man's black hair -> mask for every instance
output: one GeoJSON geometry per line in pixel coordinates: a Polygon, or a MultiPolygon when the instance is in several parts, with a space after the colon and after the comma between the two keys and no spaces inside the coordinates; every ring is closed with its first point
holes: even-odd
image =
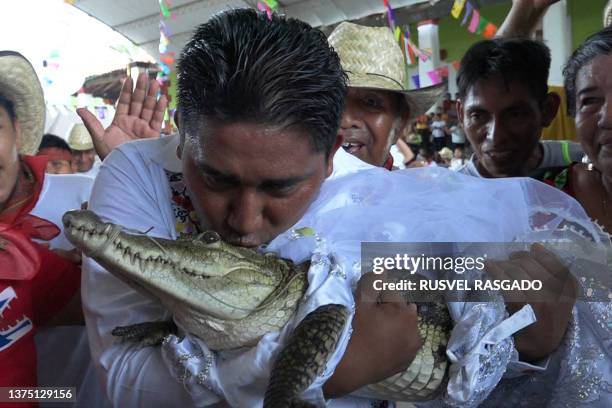
{"type": "Polygon", "coordinates": [[[39,150],[46,148],[56,148],[64,150],[71,152],[70,148],[66,141],[60,137],[52,134],[44,134],[42,138],[40,146],[39,145],[39,150]]]}
{"type": "Polygon", "coordinates": [[[596,57],[600,55],[612,55],[612,27],[607,27],[603,29],[587,38],[573,53],[563,71],[565,88],[567,96],[567,104],[568,112],[571,116],[575,116],[576,100],[576,78],[580,69],[590,62],[596,57]]]}
{"type": "Polygon", "coordinates": [[[480,80],[485,80],[500,75],[507,87],[511,82],[517,82],[524,85],[540,103],[543,103],[548,93],[548,79],[551,61],[549,48],[540,42],[524,38],[497,38],[481,41],[475,44],[467,51],[462,59],[457,78],[458,93],[460,98],[464,98],[470,89],[480,80]]]}
{"type": "Polygon", "coordinates": [[[293,128],[306,133],[315,151],[328,155],[335,141],[346,97],[346,77],[341,68],[339,57],[330,47],[324,34],[320,31],[299,20],[273,15],[271,20],[264,14],[251,9],[235,9],[214,16],[206,23],[198,27],[193,37],[184,48],[177,64],[178,104],[181,138],[197,136],[206,123],[228,124],[234,122],[258,124],[284,128],[293,128]]]}

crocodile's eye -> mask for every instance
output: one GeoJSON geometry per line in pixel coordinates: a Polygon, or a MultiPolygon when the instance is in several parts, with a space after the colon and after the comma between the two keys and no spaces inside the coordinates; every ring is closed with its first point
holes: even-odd
{"type": "Polygon", "coordinates": [[[219,234],[213,231],[207,231],[201,234],[200,235],[200,239],[207,244],[211,244],[217,242],[221,240],[219,234]]]}

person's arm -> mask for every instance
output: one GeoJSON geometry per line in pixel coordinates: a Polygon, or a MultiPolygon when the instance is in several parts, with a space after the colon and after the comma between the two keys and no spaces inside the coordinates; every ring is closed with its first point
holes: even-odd
{"type": "MultiPolygon", "coordinates": [[[[89,258],[84,258],[83,265],[82,296],[83,308],[94,363],[97,367],[107,394],[114,406],[166,407],[171,406],[194,406],[194,401],[183,385],[172,377],[171,369],[164,360],[161,347],[141,347],[135,344],[118,342],[110,333],[115,327],[150,321],[170,320],[171,316],[157,300],[139,293],[89,258]]],[[[174,220],[169,209],[163,207],[158,197],[163,196],[165,192],[162,178],[156,181],[154,169],[148,166],[135,154],[128,155],[121,149],[117,149],[109,156],[102,167],[94,186],[89,204],[90,208],[105,220],[138,230],[146,230],[153,226],[150,234],[157,237],[170,238],[174,220]]],[[[215,402],[220,399],[210,391],[207,401],[215,402]]]]}
{"type": "MultiPolygon", "coordinates": [[[[32,284],[34,319],[38,325],[45,325],[49,323],[54,319],[60,318],[60,312],[68,313],[67,306],[76,302],[78,307],[78,290],[80,285],[81,275],[80,265],[55,253],[44,246],[37,244],[36,248],[41,259],[41,269],[33,279],[32,284]]],[[[68,322],[74,324],[78,324],[79,319],[68,322]]],[[[62,317],[66,318],[67,314],[62,317]]]]}
{"type": "Polygon", "coordinates": [[[104,129],[100,121],[86,108],[78,108],[77,112],[90,134],[97,154],[102,161],[115,148],[126,142],[144,138],[155,138],[160,136],[164,116],[168,103],[164,94],[157,100],[157,94],[159,90],[159,84],[154,80],[148,80],[147,74],[141,73],[138,77],[135,89],[132,91],[133,83],[130,76],[124,81],[118,101],[115,115],[111,124],[108,128],[104,129]]]}
{"type": "Polygon", "coordinates": [[[512,7],[496,34],[496,37],[529,37],[535,29],[539,21],[551,5],[560,0],[513,0],[512,7]]]}
{"type": "Polygon", "coordinates": [[[396,143],[397,147],[404,157],[404,163],[409,163],[415,159],[415,155],[405,141],[401,139],[398,139],[396,143]]]}
{"type": "Polygon", "coordinates": [[[381,293],[380,302],[372,301],[379,295],[372,286],[374,279],[380,279],[380,275],[370,273],[361,278],[356,293],[356,310],[352,325],[353,332],[346,351],[329,380],[324,384],[323,391],[326,398],[338,398],[364,386],[378,382],[406,369],[414,359],[422,344],[422,340],[418,334],[416,305],[405,302],[400,292],[388,291],[381,293]]]}

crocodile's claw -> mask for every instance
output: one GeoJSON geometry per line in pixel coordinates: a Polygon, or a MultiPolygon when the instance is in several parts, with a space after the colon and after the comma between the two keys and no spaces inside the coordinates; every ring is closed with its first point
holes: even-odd
{"type": "Polygon", "coordinates": [[[121,337],[123,341],[132,342],[138,342],[143,347],[160,345],[166,336],[177,333],[177,327],[173,321],[159,321],[155,322],[147,322],[126,326],[117,327],[110,333],[114,336],[121,337]]]}

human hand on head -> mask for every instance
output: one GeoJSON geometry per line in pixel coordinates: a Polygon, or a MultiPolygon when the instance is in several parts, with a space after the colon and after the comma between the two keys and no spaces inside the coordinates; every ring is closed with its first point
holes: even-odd
{"type": "Polygon", "coordinates": [[[167,99],[163,94],[158,100],[157,96],[159,85],[156,80],[148,80],[147,74],[141,73],[138,77],[134,91],[133,89],[133,80],[129,77],[124,81],[119,98],[115,115],[111,124],[108,128],[104,129],[100,121],[90,112],[85,108],[78,108],[77,112],[91,135],[96,151],[102,160],[115,148],[126,142],[144,138],[155,138],[160,136],[163,119],[168,104],[167,99]]]}
{"type": "Polygon", "coordinates": [[[542,291],[526,291],[505,293],[506,307],[509,313],[514,313],[527,304],[531,305],[535,313],[537,321],[514,334],[515,345],[522,361],[532,362],[547,356],[559,346],[567,329],[576,297],[577,285],[575,280],[569,271],[557,258],[553,253],[547,250],[540,244],[534,244],[529,252],[523,251],[511,254],[509,261],[486,261],[487,272],[495,279],[528,280],[542,280],[542,291]]]}
{"type": "Polygon", "coordinates": [[[361,387],[381,381],[399,372],[406,370],[412,362],[423,343],[418,331],[416,305],[407,303],[399,291],[375,291],[373,284],[376,279],[385,280],[384,275],[377,275],[370,273],[363,276],[359,282],[355,295],[356,309],[352,324],[353,332],[345,353],[332,376],[323,387],[326,398],[335,398],[349,393],[361,387]]]}

